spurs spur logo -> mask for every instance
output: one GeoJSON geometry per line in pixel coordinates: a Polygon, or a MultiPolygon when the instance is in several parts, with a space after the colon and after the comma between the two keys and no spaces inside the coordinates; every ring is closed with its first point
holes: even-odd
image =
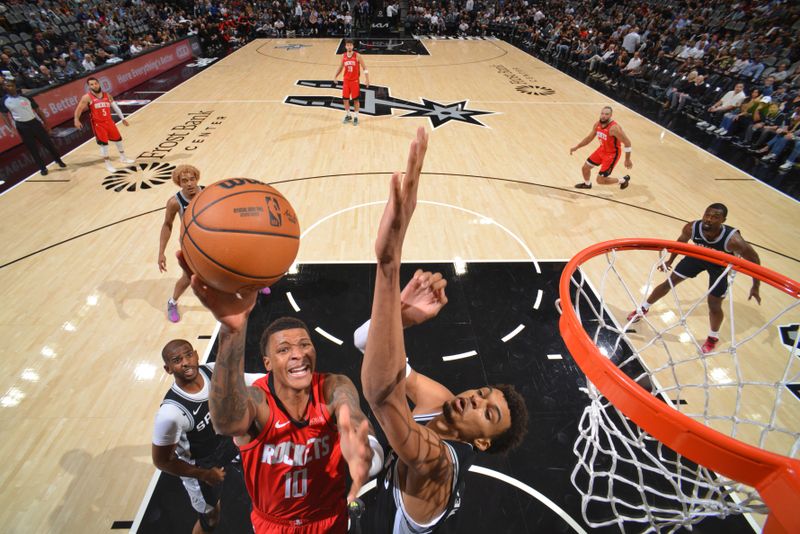
{"type": "Polygon", "coordinates": [[[160,162],[153,162],[151,163],[139,163],[119,169],[111,175],[104,178],[102,185],[105,189],[117,192],[134,192],[140,190],[146,190],[172,180],[171,179],[171,173],[176,167],[172,164],[160,162]]]}
{"type": "MultiPolygon", "coordinates": [[[[405,113],[399,117],[421,117],[428,118],[434,129],[451,121],[460,122],[483,127],[487,126],[474,117],[486,115],[497,113],[491,111],[473,110],[467,108],[468,100],[446,104],[433,101],[422,97],[420,102],[415,102],[391,96],[388,87],[371,85],[368,87],[362,84],[359,89],[363,95],[360,112],[365,115],[376,116],[392,115],[395,109],[405,113]]],[[[343,110],[341,95],[319,96],[297,95],[299,96],[287,96],[283,103],[299,106],[343,110]]],[[[335,82],[328,80],[298,80],[295,85],[318,89],[342,89],[342,81],[335,82]]]]}

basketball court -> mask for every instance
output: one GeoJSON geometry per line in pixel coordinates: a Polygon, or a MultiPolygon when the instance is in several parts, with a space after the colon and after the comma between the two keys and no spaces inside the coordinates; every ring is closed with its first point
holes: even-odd
{"type": "MultiPolygon", "coordinates": [[[[177,190],[169,179],[172,166],[187,162],[200,168],[205,185],[229,176],[254,178],[273,184],[294,204],[303,232],[296,268],[257,307],[253,327],[285,313],[299,315],[314,331],[320,369],[357,376],[360,355],[352,345],[352,331],[368,318],[371,301],[373,245],[391,171],[403,170],[409,143],[418,125],[431,131],[417,211],[403,250],[409,277],[415,266],[440,269],[448,277],[450,302],[441,316],[407,335],[412,364],[457,391],[489,382],[513,382],[529,400],[531,419],[526,443],[506,459],[481,456],[468,480],[465,512],[474,532],[582,532],[592,530],[580,515],[580,496],[568,480],[577,460],[572,450],[584,399],[585,380],[558,334],[558,279],[567,259],[592,243],[627,237],[677,238],[684,223],[700,218],[707,205],[722,201],[729,209],[728,221],[753,245],[764,266],[795,279],[800,276],[796,229],[800,214],[798,203],[509,44],[496,40],[420,40],[428,55],[389,53],[364,56],[373,86],[367,88],[359,126],[343,125],[338,92],[332,83],[340,40],[256,40],[146,105],[130,117],[130,128],[120,126],[127,154],[137,162],[109,175],[92,140],[65,156],[68,168],[16,187],[0,197],[0,286],[3,292],[0,396],[5,467],[2,473],[0,523],[7,532],[101,532],[137,521],[159,531],[158,522],[145,514],[157,483],[150,457],[153,417],[172,379],[161,368],[160,350],[169,339],[184,338],[213,360],[214,320],[192,295],[180,299],[181,323],[168,323],[165,304],[180,270],[171,252],[177,248],[177,229],[168,244],[168,274],[158,274],[158,238],[166,201],[177,190]],[[607,104],[633,143],[631,187],[599,186],[587,191],[572,189],[595,142],[570,157],[568,149],[585,136],[607,104]]],[[[762,305],[747,301],[748,280],[740,274],[732,291],[737,327],[745,335],[774,318],[788,303],[762,287],[762,305]]],[[[773,414],[793,431],[768,445],[784,455],[798,446],[800,394],[787,388],[776,413],[774,396],[748,398],[752,413],[773,414]]],[[[775,324],[751,352],[749,366],[769,374],[798,376],[775,324]]],[[[634,251],[619,268],[640,301],[658,253],[634,251]]],[[[750,531],[744,518],[700,523],[699,531],[750,531]]],[[[704,301],[687,319],[688,329],[702,341],[708,326],[704,301]]],[[[700,300],[708,282],[703,275],[679,288],[682,302],[700,300]]],[[[625,291],[613,289],[615,317],[627,314],[625,291]]],[[[669,307],[655,303],[651,319],[656,328],[669,307]]],[[[723,412],[738,399],[723,395],[713,398],[723,412]]],[[[731,339],[728,303],[721,344],[731,339]]],[[[258,357],[250,350],[247,365],[258,366],[258,357]]],[[[667,343],[687,343],[677,333],[667,343]]],[[[763,516],[754,515],[749,525],[763,523],[763,516]]],[[[629,172],[619,164],[614,176],[629,172]]]]}

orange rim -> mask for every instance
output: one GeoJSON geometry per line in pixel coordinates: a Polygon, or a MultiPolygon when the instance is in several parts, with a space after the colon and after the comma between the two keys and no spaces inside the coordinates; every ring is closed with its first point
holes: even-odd
{"type": "Polygon", "coordinates": [[[714,250],[686,243],[644,238],[630,238],[603,242],[591,246],[576,254],[562,272],[559,285],[562,313],[559,324],[561,334],[569,351],[586,376],[612,404],[645,431],[673,450],[717,473],[755,488],[770,509],[769,529],[780,529],[789,532],[800,532],[800,516],[796,509],[800,500],[800,461],[746,444],[712,429],[672,408],[642,388],[626,375],[609,359],[602,355],[586,332],[574,311],[570,292],[571,278],[580,265],[592,258],[613,250],[665,250],[726,266],[731,263],[733,269],[748,276],[756,278],[795,298],[800,298],[800,283],[771,270],[743,259],[714,250]]]}

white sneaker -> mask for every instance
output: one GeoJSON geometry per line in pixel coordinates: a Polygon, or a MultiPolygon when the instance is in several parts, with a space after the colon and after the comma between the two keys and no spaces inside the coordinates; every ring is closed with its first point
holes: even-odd
{"type": "Polygon", "coordinates": [[[794,163],[787,161],[778,168],[783,171],[787,171],[792,169],[794,165],[794,163]]]}
{"type": "Polygon", "coordinates": [[[120,162],[127,164],[130,164],[135,162],[135,161],[125,156],[121,156],[120,158],[120,162]]]}
{"type": "Polygon", "coordinates": [[[106,169],[110,172],[116,172],[116,170],[109,160],[104,160],[104,164],[106,169]]]}
{"type": "Polygon", "coordinates": [[[700,121],[702,122],[698,122],[696,125],[697,128],[704,129],[708,127],[709,125],[709,123],[705,121],[700,121]]]}
{"type": "Polygon", "coordinates": [[[718,135],[723,134],[721,133],[725,131],[725,129],[721,127],[717,127],[713,132],[713,133],[718,135]]]}
{"type": "Polygon", "coordinates": [[[726,129],[722,128],[720,128],[717,135],[724,136],[728,135],[728,131],[726,129]]]}
{"type": "Polygon", "coordinates": [[[777,157],[775,154],[771,153],[770,153],[760,158],[763,160],[761,161],[770,162],[774,160],[778,158],[777,157]]]}
{"type": "Polygon", "coordinates": [[[712,124],[709,124],[706,128],[707,132],[713,133],[714,131],[714,130],[718,129],[718,127],[712,124]]]}

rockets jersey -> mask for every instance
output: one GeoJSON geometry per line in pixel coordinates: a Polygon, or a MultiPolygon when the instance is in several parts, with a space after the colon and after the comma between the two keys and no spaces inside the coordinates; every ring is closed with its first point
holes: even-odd
{"type": "Polygon", "coordinates": [[[343,72],[343,81],[358,81],[360,78],[360,66],[357,52],[353,51],[352,56],[349,58],[346,52],[342,55],[343,72]]]}
{"type": "Polygon", "coordinates": [[[257,439],[239,447],[245,476],[245,482],[253,503],[253,513],[283,521],[289,520],[297,526],[346,512],[346,464],[341,453],[338,430],[324,403],[323,390],[325,374],[313,373],[309,403],[304,422],[293,421],[287,414],[274,392],[272,373],[252,384],[265,392],[270,411],[269,419],[257,439]]]}
{"type": "Polygon", "coordinates": [[[107,93],[103,92],[99,98],[91,91],[87,94],[90,98],[90,115],[92,122],[96,123],[101,122],[113,122],[113,119],[111,115],[111,103],[107,93]]]}
{"type": "Polygon", "coordinates": [[[728,247],[730,239],[738,231],[737,229],[723,224],[722,229],[718,237],[714,241],[709,241],[704,235],[702,231],[702,220],[697,220],[692,223],[692,241],[697,245],[728,253],[730,254],[731,252],[728,247]]]}
{"type": "Polygon", "coordinates": [[[619,149],[620,145],[620,141],[615,137],[610,134],[611,127],[615,125],[615,121],[610,121],[605,127],[598,122],[596,126],[596,136],[600,141],[602,150],[608,153],[616,153],[619,149]]]}
{"type": "Polygon", "coordinates": [[[178,409],[188,423],[182,428],[176,452],[179,458],[190,463],[203,467],[220,466],[225,465],[237,456],[238,452],[231,437],[217,434],[212,426],[208,402],[208,394],[212,371],[209,367],[202,365],[197,369],[202,375],[205,382],[203,394],[187,394],[174,383],[166,394],[161,406],[169,405],[178,409]]]}

